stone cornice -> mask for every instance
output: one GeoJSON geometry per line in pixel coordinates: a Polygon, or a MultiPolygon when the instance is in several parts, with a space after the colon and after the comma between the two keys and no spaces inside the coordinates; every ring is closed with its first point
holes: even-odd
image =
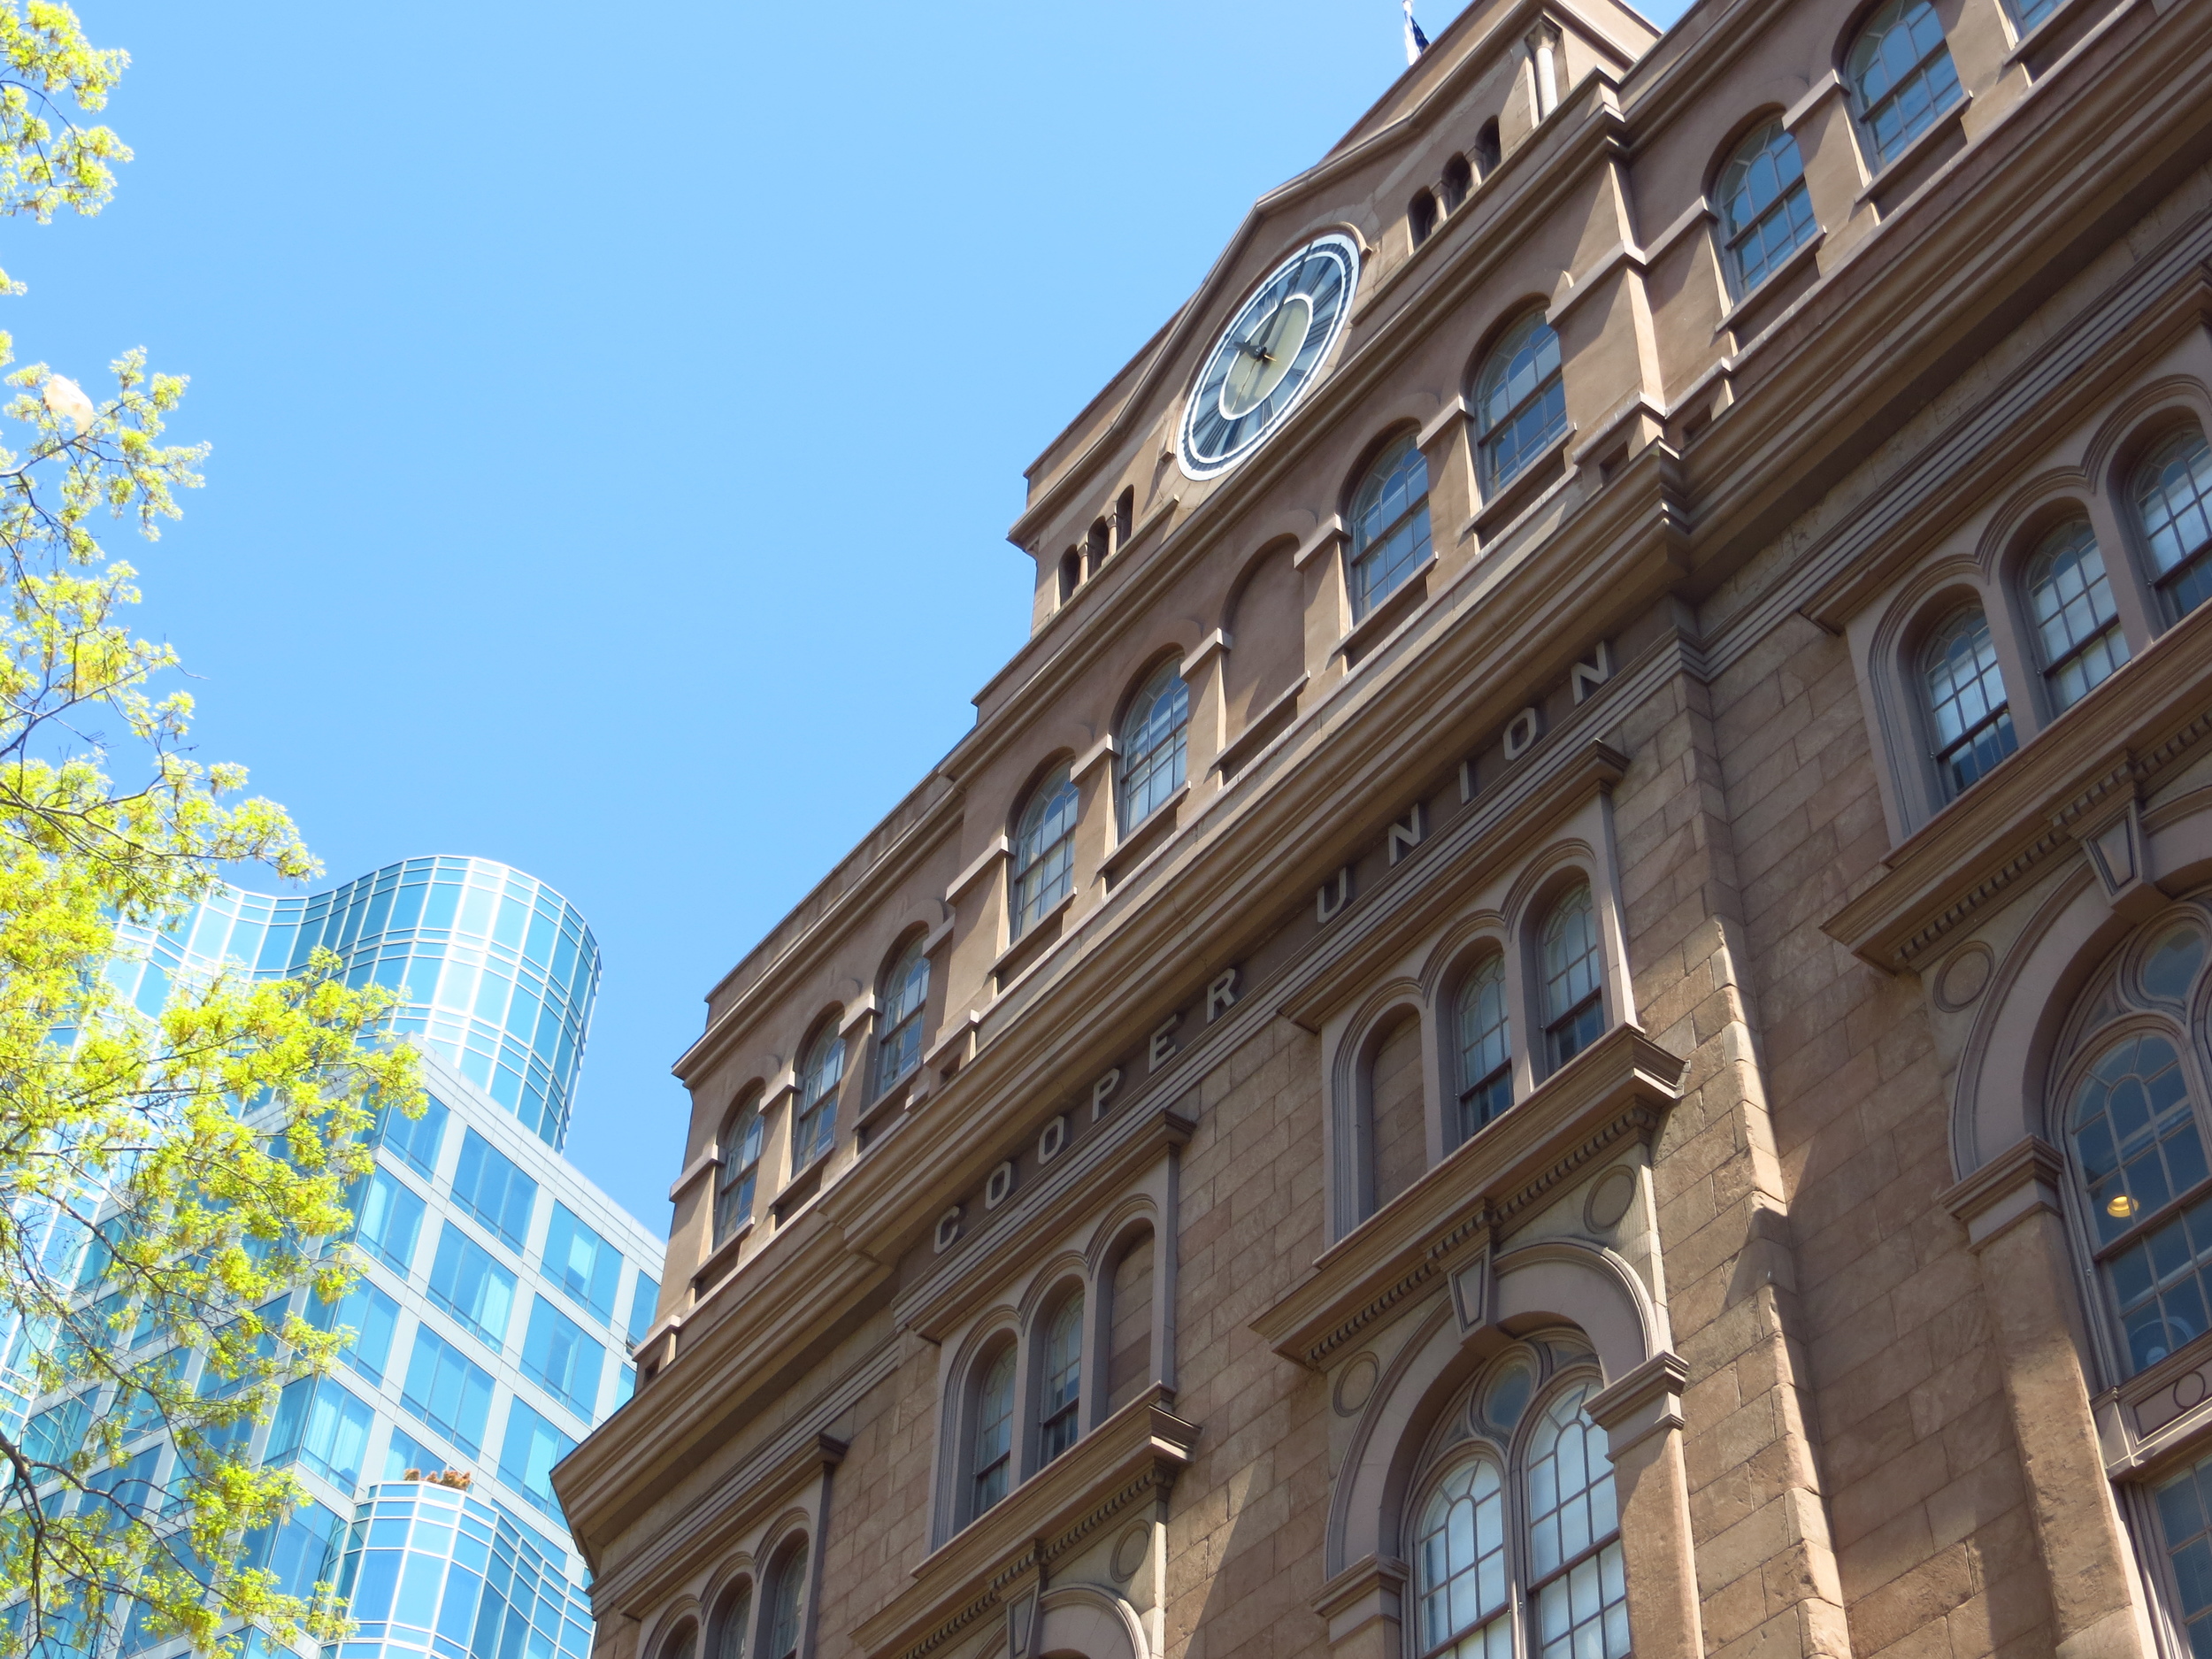
{"type": "Polygon", "coordinates": [[[2212,710],[2204,695],[2212,677],[2212,606],[2186,617],[1900,846],[1884,863],[1882,875],[1823,924],[1824,932],[1886,972],[1915,970],[1989,903],[2075,850],[2074,826],[2102,822],[2102,809],[2116,798],[2143,792],[2212,732],[2212,710]]]}
{"type": "Polygon", "coordinates": [[[2063,1154],[2041,1138],[2028,1135],[1939,1194],[1937,1200],[1966,1226],[1970,1248],[1978,1253],[1993,1240],[2030,1215],[2040,1212],[2062,1214],[2060,1194],[2066,1179],[2063,1154]]]}
{"type": "Polygon", "coordinates": [[[1033,1572],[1044,1572],[1131,1506],[1164,1494],[1190,1460],[1200,1429],[1172,1412],[1173,1394],[1156,1386],[1124,1407],[913,1568],[910,1586],[854,1628],[853,1641],[858,1652],[883,1659],[920,1659],[952,1641],[1003,1604],[1002,1592],[1033,1572]]]}
{"type": "Polygon", "coordinates": [[[675,1337],[675,1358],[649,1380],[641,1372],[637,1400],[599,1426],[560,1467],[563,1508],[587,1554],[695,1463],[703,1437],[728,1433],[764,1395],[849,1332],[859,1317],[887,1297],[893,1268],[854,1251],[817,1206],[793,1219],[751,1260],[692,1308],[663,1324],[675,1337]]]}
{"type": "Polygon", "coordinates": [[[1254,1321],[1251,1326],[1281,1355],[1302,1365],[1322,1370],[1334,1353],[1400,1304],[1442,1284],[1452,1257],[1463,1248],[1507,1233],[1519,1217],[1627,1141],[1654,1137],[1678,1094],[1687,1064],[1632,1026],[1619,1026],[1438,1164],[1375,1215],[1317,1259],[1313,1274],[1254,1321]]]}

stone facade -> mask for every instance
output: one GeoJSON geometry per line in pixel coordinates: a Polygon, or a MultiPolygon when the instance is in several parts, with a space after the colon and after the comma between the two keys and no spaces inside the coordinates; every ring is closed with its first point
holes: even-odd
{"type": "Polygon", "coordinates": [[[709,996],[707,1030],[677,1065],[695,1100],[657,1324],[640,1349],[640,1392],[556,1476],[595,1578],[601,1659],[1647,1659],[2183,1655],[2212,1595],[2212,1270],[2210,1189],[2212,853],[2212,10],[2193,0],[1705,0],[1664,35],[1608,0],[1494,0],[1470,7],[1326,158],[1258,204],[1194,299],[1038,459],[1013,539],[1035,562],[1033,636],[979,697],[976,731],[709,996]],[[1310,263],[1326,244],[1357,268],[1340,303],[1310,263]]]}

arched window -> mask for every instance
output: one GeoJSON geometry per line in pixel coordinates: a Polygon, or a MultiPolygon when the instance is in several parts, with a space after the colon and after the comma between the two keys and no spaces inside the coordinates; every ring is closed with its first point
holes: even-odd
{"type": "Polygon", "coordinates": [[[1479,176],[1486,178],[1499,165],[1502,159],[1502,148],[1499,126],[1495,117],[1486,120],[1479,130],[1475,143],[1474,165],[1479,176]]]}
{"type": "Polygon", "coordinates": [[[764,1659],[795,1659],[802,1638],[808,1548],[803,1541],[787,1553],[774,1571],[764,1659]]]}
{"type": "Polygon", "coordinates": [[[1578,1336],[1563,1332],[1517,1344],[1491,1363],[1443,1423],[1439,1465],[1410,1517],[1415,1649],[1426,1659],[1624,1659],[1629,1652],[1624,1571],[1613,1475],[1605,1433],[1588,1418],[1584,1404],[1596,1386],[1588,1371],[1590,1355],[1578,1336]],[[1527,1622],[1517,1642],[1516,1620],[1527,1622]]]}
{"type": "Polygon", "coordinates": [[[1079,1290],[1066,1296],[1053,1312],[1046,1330],[1043,1356],[1043,1372],[1039,1409],[1039,1464],[1047,1463],[1074,1444],[1079,1435],[1082,1365],[1084,1298],[1079,1290]]]}
{"type": "Polygon", "coordinates": [[[1070,548],[1063,555],[1058,566],[1057,592],[1059,602],[1064,603],[1071,599],[1083,580],[1081,554],[1078,549],[1070,548]]]}
{"type": "Polygon", "coordinates": [[[1133,534],[1134,495],[1133,487],[1126,487],[1117,498],[1113,516],[1114,546],[1118,550],[1126,546],[1133,534]]]}
{"type": "Polygon", "coordinates": [[[1996,651],[1985,616],[1978,605],[1958,610],[1935,631],[1922,652],[1922,672],[1935,746],[1934,759],[1944,799],[1950,800],[1992,769],[2017,746],[1996,651]]]}
{"type": "Polygon", "coordinates": [[[922,950],[923,940],[918,936],[901,951],[884,981],[877,1044],[876,1090],[879,1094],[910,1076],[919,1064],[923,1032],[923,1017],[929,987],[930,962],[922,950]]]}
{"type": "Polygon", "coordinates": [[[1012,890],[1010,936],[1018,938],[1071,890],[1073,842],[1079,798],[1067,766],[1062,765],[1038,785],[1019,821],[1010,875],[1012,890]]]}
{"type": "Polygon", "coordinates": [[[1741,145],[1721,174],[1719,192],[1724,241],[1739,295],[1755,289],[1790,254],[1818,234],[1796,141],[1778,120],[1765,125],[1741,145]]]}
{"type": "Polygon", "coordinates": [[[795,1172],[828,1151],[834,1139],[835,1095],[842,1076],[846,1047],[833,1021],[826,1024],[806,1049],[798,1076],[799,1101],[794,1125],[791,1157],[795,1172]]]}
{"type": "Polygon", "coordinates": [[[2176,1046],[2161,1032],[2124,1034],[2100,1056],[2074,1090],[2068,1119],[2107,1282],[2126,1343],[2131,1370],[2145,1369],[2208,1329],[2207,1266],[2212,1266],[2212,1206],[2182,1204],[2207,1183],[2208,1171],[2202,1137],[2176,1046]]]}
{"type": "Polygon", "coordinates": [[[2177,619],[2191,611],[2212,592],[2212,451],[2200,432],[2192,426],[2162,443],[2138,469],[2133,493],[2140,525],[2169,619],[2177,619]]]}
{"type": "Polygon", "coordinates": [[[1447,213],[1455,211],[1471,192],[1474,180],[1472,169],[1465,155],[1455,155],[1446,165],[1440,184],[1441,205],[1447,213]]]}
{"type": "Polygon", "coordinates": [[[1548,1063],[1555,1071],[1594,1042],[1604,1029],[1601,961],[1598,926],[1589,887],[1581,883],[1557,901],[1549,912],[1542,930],[1543,1008],[1548,1063]]]}
{"type": "Polygon", "coordinates": [[[687,1622],[660,1645],[661,1659],[696,1659],[698,1644],[696,1626],[687,1622]]]}
{"type": "Polygon", "coordinates": [[[1515,478],[1567,429],[1559,339],[1540,311],[1517,323],[1491,354],[1479,380],[1477,411],[1483,478],[1486,488],[1494,493],[1515,478]]]}
{"type": "Polygon", "coordinates": [[[987,1362],[975,1394],[971,1463],[971,1519],[984,1513],[1006,1495],[1010,1483],[1017,1348],[1009,1341],[987,1362]]]}
{"type": "Polygon", "coordinates": [[[1109,557],[1112,546],[1108,522],[1102,518],[1094,521],[1088,534],[1087,542],[1087,566],[1088,574],[1095,574],[1109,557]]]}
{"type": "Polygon", "coordinates": [[[1928,0],[1891,0],[1878,10],[1855,42],[1847,60],[1847,77],[1859,123],[1879,172],[1959,100],[1962,95],[1940,23],[1928,0]]]}
{"type": "Polygon", "coordinates": [[[725,1599],[719,1617],[714,1648],[714,1659],[746,1659],[752,1610],[751,1586],[748,1580],[725,1599]]]}
{"type": "Polygon", "coordinates": [[[1428,497],[1429,480],[1425,458],[1409,434],[1389,446],[1371,467],[1354,499],[1348,565],[1350,599],[1355,621],[1361,620],[1432,556],[1428,497]]]}
{"type": "Polygon", "coordinates": [[[1630,1650],[1615,1484],[1606,1436],[1582,1408],[1592,1389],[1586,1382],[1560,1394],[1539,1419],[1528,1445],[1526,1495],[1536,1654],[1539,1659],[1623,1659],[1630,1650]]]}
{"type": "Polygon", "coordinates": [[[1125,834],[1142,823],[1185,782],[1189,705],[1188,688],[1173,661],[1161,665],[1133,699],[1119,733],[1118,797],[1121,827],[1125,834]]]}
{"type": "Polygon", "coordinates": [[[1437,201],[1426,188],[1416,192],[1409,205],[1408,220],[1413,245],[1418,248],[1433,231],[1438,217],[1437,201]]]}
{"type": "Polygon", "coordinates": [[[1504,1482],[1497,1461],[1485,1452],[1474,1452],[1445,1475],[1431,1494],[1417,1531],[1415,1555],[1420,1582],[1418,1643],[1423,1655],[1434,1653],[1453,1642],[1452,1659],[1511,1659],[1513,1646],[1509,1621],[1508,1537],[1504,1482]]]}
{"type": "Polygon", "coordinates": [[[2129,659],[2129,649],[2119,623],[2101,550],[2087,519],[2075,519],[2057,526],[2044,537],[2026,565],[2026,588],[2054,710],[2065,710],[2129,659]]]}
{"type": "Polygon", "coordinates": [[[1507,1110],[1512,1104],[1511,1047],[1503,956],[1494,953],[1463,981],[1457,998],[1457,1028],[1460,1055],[1460,1116],[1458,1136],[1463,1141],[1507,1110]]]}
{"type": "Polygon", "coordinates": [[[746,1102],[726,1119],[720,1139],[721,1164],[716,1190],[713,1220],[714,1244],[718,1247],[726,1242],[753,1217],[764,1127],[757,1099],[746,1102]]]}

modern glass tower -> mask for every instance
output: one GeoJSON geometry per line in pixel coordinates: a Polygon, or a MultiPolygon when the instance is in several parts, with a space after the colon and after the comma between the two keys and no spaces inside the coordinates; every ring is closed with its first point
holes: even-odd
{"type": "MultiPolygon", "coordinates": [[[[289,1387],[252,1447],[262,1462],[290,1463],[310,1496],[283,1525],[250,1537],[246,1553],[300,1594],[327,1577],[350,1594],[358,1632],[324,1659],[582,1659],[591,1641],[583,1563],[572,1546],[549,1479],[551,1466],[632,1393],[631,1348],[652,1321],[664,1241],[560,1156],[599,971],[595,941],[573,906],[530,876],[481,859],[412,859],[304,899],[224,889],[170,929],[133,933],[111,976],[142,1010],[157,1010],[171,979],[232,961],[268,978],[298,972],[319,941],[340,953],[349,981],[401,987],[409,1000],[397,1025],[421,1043],[429,1105],[420,1120],[392,1116],[379,1125],[373,1169],[355,1192],[356,1240],[368,1264],[353,1294],[335,1308],[295,1291],[299,1311],[325,1327],[355,1332],[340,1368],[289,1387]]],[[[184,1644],[150,1639],[127,1617],[81,1640],[85,1654],[165,1659],[184,1644]]],[[[157,1435],[133,1448],[129,1477],[161,1492],[173,1454],[157,1435]]],[[[73,1403],[40,1402],[27,1432],[61,1432],[73,1403]]]]}

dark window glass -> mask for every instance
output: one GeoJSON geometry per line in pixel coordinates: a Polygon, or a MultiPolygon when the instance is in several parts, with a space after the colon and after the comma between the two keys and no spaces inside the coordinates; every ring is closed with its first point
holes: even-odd
{"type": "Polygon", "coordinates": [[[1958,611],[1935,633],[1923,654],[1924,684],[1936,741],[1935,764],[1945,798],[1954,797],[2011,754],[2017,745],[2000,666],[1985,615],[1977,607],[1958,611]]]}

